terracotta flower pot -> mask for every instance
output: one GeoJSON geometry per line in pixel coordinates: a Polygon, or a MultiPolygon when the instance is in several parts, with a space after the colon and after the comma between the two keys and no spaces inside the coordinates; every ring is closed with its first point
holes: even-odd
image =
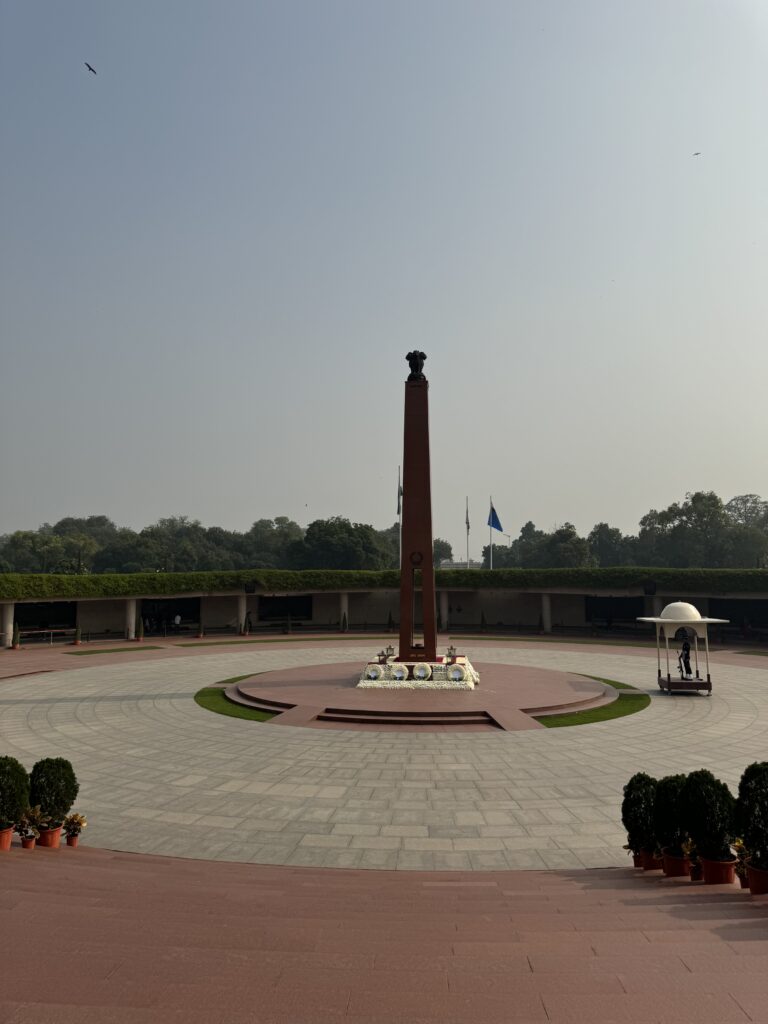
{"type": "Polygon", "coordinates": [[[665,876],[670,877],[688,877],[690,873],[690,862],[688,858],[684,856],[681,857],[668,854],[666,851],[662,851],[663,859],[663,868],[665,876]]]}
{"type": "Polygon", "coordinates": [[[737,875],[741,889],[749,889],[749,880],[747,875],[737,875]]]}
{"type": "Polygon", "coordinates": [[[689,863],[689,871],[691,882],[698,882],[702,880],[702,866],[700,861],[689,863]]]}
{"type": "Polygon", "coordinates": [[[43,848],[55,849],[59,849],[62,829],[61,825],[55,828],[40,829],[39,841],[38,845],[43,848]]]}
{"type": "Polygon", "coordinates": [[[78,846],[79,836],[77,835],[66,835],[66,845],[69,847],[75,848],[78,846]]]}
{"type": "Polygon", "coordinates": [[[642,851],[643,864],[642,862],[643,870],[647,871],[652,870],[661,870],[663,865],[662,859],[655,856],[652,851],[642,851]]]}
{"type": "Polygon", "coordinates": [[[642,853],[632,853],[633,861],[633,866],[636,868],[643,868],[643,857],[642,853]]]}
{"type": "Polygon", "coordinates": [[[701,859],[703,874],[703,880],[705,884],[733,884],[735,877],[735,871],[736,859],[725,861],[708,860],[702,857],[701,859]]]}
{"type": "Polygon", "coordinates": [[[30,837],[21,837],[21,844],[23,849],[28,850],[34,849],[36,844],[36,840],[34,836],[30,837]]]}
{"type": "Polygon", "coordinates": [[[748,864],[747,869],[748,882],[750,890],[753,895],[763,895],[768,894],[768,870],[755,868],[748,864]]]}
{"type": "Polygon", "coordinates": [[[0,851],[9,851],[11,848],[11,843],[13,832],[13,826],[8,827],[0,830],[0,851]]]}

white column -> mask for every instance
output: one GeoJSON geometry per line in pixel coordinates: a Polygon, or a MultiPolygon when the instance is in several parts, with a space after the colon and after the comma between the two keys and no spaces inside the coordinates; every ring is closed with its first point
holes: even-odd
{"type": "Polygon", "coordinates": [[[2,646],[8,648],[12,647],[15,605],[12,601],[2,604],[2,618],[1,622],[2,636],[2,646]]]}
{"type": "Polygon", "coordinates": [[[129,640],[135,640],[136,617],[137,611],[137,604],[136,599],[126,599],[125,606],[125,626],[126,638],[129,640]]]}
{"type": "Polygon", "coordinates": [[[668,687],[671,680],[670,673],[669,650],[669,640],[666,629],[665,631],[665,640],[666,662],[666,670],[668,687]]]}
{"type": "Polygon", "coordinates": [[[542,628],[544,633],[548,634],[552,632],[551,605],[551,596],[547,593],[543,593],[541,596],[541,608],[542,628]]]}
{"type": "Polygon", "coordinates": [[[237,611],[238,629],[238,633],[242,633],[244,630],[247,612],[247,595],[244,593],[238,595],[238,607],[237,611]]]}
{"type": "Polygon", "coordinates": [[[447,591],[441,591],[439,595],[439,602],[441,626],[443,631],[448,631],[449,625],[449,595],[447,591]]]}
{"type": "Polygon", "coordinates": [[[348,593],[344,592],[339,594],[339,622],[341,631],[345,629],[344,621],[346,616],[346,628],[349,628],[349,597],[348,593]]]}

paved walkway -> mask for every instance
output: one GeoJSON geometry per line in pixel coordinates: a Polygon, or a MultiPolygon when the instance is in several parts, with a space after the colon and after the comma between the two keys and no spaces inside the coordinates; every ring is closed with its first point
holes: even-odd
{"type": "Polygon", "coordinates": [[[734,887],[703,887],[624,869],[587,872],[405,873],[230,865],[108,853],[88,849],[27,852],[15,849],[0,864],[1,954],[0,1024],[439,1024],[616,1024],[768,1024],[768,903],[734,887]]]}
{"type": "Polygon", "coordinates": [[[151,655],[93,666],[91,658],[69,658],[70,670],[4,680],[0,686],[0,734],[3,750],[30,766],[40,756],[59,755],[72,759],[83,787],[76,806],[92,820],[84,839],[91,845],[128,851],[256,863],[388,869],[479,870],[602,867],[627,864],[619,815],[622,785],[635,770],[659,774],[709,767],[734,787],[745,764],[765,757],[768,732],[768,664],[762,658],[734,657],[716,664],[714,696],[662,696],[655,685],[655,659],[643,651],[552,645],[467,644],[472,660],[526,665],[602,676],[644,687],[653,695],[651,707],[640,714],[602,724],[573,728],[500,734],[420,734],[277,729],[215,715],[198,707],[191,697],[202,686],[244,673],[368,657],[371,645],[335,643],[202,648],[155,660],[151,655]]]}

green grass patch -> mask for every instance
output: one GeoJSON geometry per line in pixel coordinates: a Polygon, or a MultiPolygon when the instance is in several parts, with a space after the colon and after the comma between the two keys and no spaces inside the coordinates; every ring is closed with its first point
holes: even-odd
{"type": "Polygon", "coordinates": [[[194,697],[195,702],[204,709],[227,716],[240,719],[264,722],[276,716],[272,713],[249,708],[233,703],[226,698],[222,686],[230,685],[243,679],[252,677],[253,673],[229,678],[214,686],[205,687],[197,692],[194,697]]]}
{"type": "Polygon", "coordinates": [[[163,649],[162,646],[154,645],[135,644],[129,647],[125,647],[98,649],[92,649],[73,651],[66,651],[63,653],[75,656],[90,656],[106,654],[163,649]]]}
{"type": "Polygon", "coordinates": [[[591,709],[547,716],[538,716],[535,720],[548,728],[565,727],[603,722],[637,713],[645,709],[650,703],[651,699],[649,695],[641,693],[622,693],[617,699],[610,704],[591,709]]]}
{"type": "Polygon", "coordinates": [[[586,674],[580,674],[585,678],[589,678],[607,685],[618,690],[638,691],[636,687],[617,681],[601,677],[598,677],[586,674]]]}

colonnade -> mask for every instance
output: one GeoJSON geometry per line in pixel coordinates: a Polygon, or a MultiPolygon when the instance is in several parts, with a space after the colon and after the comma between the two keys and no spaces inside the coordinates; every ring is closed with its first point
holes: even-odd
{"type": "MultiPolygon", "coordinates": [[[[8,648],[12,646],[15,610],[15,603],[10,601],[0,603],[0,647],[8,648]]],[[[124,635],[127,640],[135,640],[141,598],[132,597],[124,599],[124,635]]],[[[451,627],[451,593],[447,590],[439,590],[437,595],[438,601],[440,630],[447,631],[451,627]]],[[[552,602],[550,593],[540,593],[540,630],[547,635],[552,632],[552,602]]],[[[350,592],[338,592],[338,620],[340,629],[352,627],[350,612],[350,592]]],[[[235,595],[237,602],[237,617],[238,631],[243,632],[248,616],[247,596],[244,592],[235,595]]],[[[653,597],[654,613],[662,603],[662,599],[653,597]]]]}

